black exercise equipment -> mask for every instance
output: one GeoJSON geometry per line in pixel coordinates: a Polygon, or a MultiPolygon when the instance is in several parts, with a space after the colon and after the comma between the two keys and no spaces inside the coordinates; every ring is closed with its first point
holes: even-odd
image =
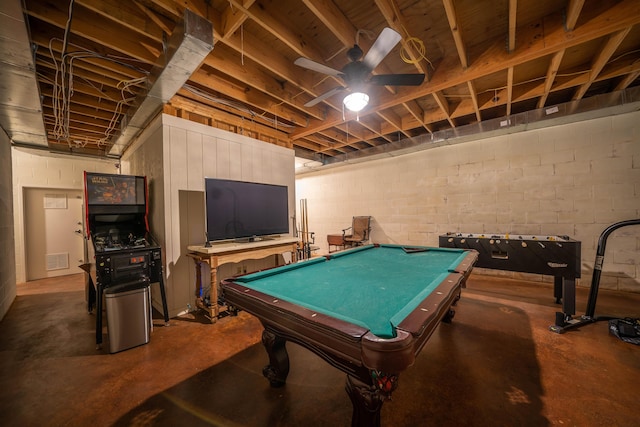
{"type": "Polygon", "coordinates": [[[604,257],[607,239],[612,232],[620,228],[633,225],[640,225],[640,219],[634,219],[615,223],[606,228],[599,237],[592,280],[585,314],[578,319],[573,319],[561,312],[557,312],[555,325],[550,326],[549,329],[554,332],[559,333],[601,320],[610,320],[617,317],[604,316],[596,317],[595,312],[601,274],[604,261],[604,257]]]}

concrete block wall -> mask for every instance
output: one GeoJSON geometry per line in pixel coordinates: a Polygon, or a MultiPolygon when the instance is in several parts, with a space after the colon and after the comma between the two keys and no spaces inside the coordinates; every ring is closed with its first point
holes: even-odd
{"type": "MultiPolygon", "coordinates": [[[[443,146],[400,156],[306,173],[296,177],[296,198],[307,199],[310,231],[316,232],[316,241],[321,253],[327,251],[326,235],[336,233],[351,225],[352,215],[372,215],[372,242],[438,246],[438,235],[448,232],[553,235],[568,235],[582,242],[582,278],[579,285],[590,286],[598,237],[606,227],[616,222],[640,217],[640,111],[626,114],[443,146]]],[[[608,240],[601,284],[602,288],[640,292],[640,226],[618,229],[608,240]]],[[[483,273],[513,276],[543,281],[552,281],[551,277],[488,270],[483,273]]]]}
{"type": "Polygon", "coordinates": [[[118,173],[115,160],[103,160],[77,156],[55,155],[45,151],[33,150],[13,147],[11,151],[12,156],[13,182],[14,229],[15,240],[15,268],[17,284],[26,281],[25,245],[23,197],[25,187],[40,188],[84,190],[84,171],[108,173],[118,173]]]}
{"type": "Polygon", "coordinates": [[[14,239],[13,196],[12,179],[11,144],[10,140],[3,130],[0,130],[0,250],[3,255],[0,259],[0,321],[4,317],[16,296],[15,252],[14,239]]]}

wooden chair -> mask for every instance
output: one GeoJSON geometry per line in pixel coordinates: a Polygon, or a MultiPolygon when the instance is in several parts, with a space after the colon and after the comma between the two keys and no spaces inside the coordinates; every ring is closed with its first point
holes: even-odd
{"type": "Polygon", "coordinates": [[[371,227],[370,226],[371,216],[354,216],[352,222],[352,226],[342,230],[342,235],[345,246],[358,246],[369,240],[371,227]],[[346,234],[347,230],[351,230],[351,234],[346,234]]]}

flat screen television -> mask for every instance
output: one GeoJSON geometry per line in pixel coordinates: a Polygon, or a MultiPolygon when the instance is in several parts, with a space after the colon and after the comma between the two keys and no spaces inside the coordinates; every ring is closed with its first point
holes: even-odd
{"type": "Polygon", "coordinates": [[[288,194],[288,186],[210,178],[205,178],[206,218],[207,237],[208,241],[230,240],[241,240],[289,233],[288,194]]]}

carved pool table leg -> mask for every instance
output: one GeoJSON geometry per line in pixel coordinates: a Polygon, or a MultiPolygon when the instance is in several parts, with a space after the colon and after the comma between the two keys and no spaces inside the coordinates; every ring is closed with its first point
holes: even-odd
{"type": "Polygon", "coordinates": [[[380,427],[380,411],[385,400],[390,399],[391,392],[397,387],[397,376],[390,376],[385,382],[373,380],[369,382],[365,382],[357,378],[347,374],[346,387],[346,391],[349,396],[353,406],[352,427],[380,427]],[[380,389],[381,387],[389,389],[387,390],[380,389]],[[380,384],[388,384],[387,386],[380,384]]]}
{"type": "Polygon", "coordinates": [[[278,336],[272,332],[265,329],[262,335],[262,342],[269,356],[269,364],[263,368],[263,375],[269,380],[271,387],[281,387],[285,385],[289,370],[289,359],[285,344],[286,344],[286,340],[278,336]]]}

